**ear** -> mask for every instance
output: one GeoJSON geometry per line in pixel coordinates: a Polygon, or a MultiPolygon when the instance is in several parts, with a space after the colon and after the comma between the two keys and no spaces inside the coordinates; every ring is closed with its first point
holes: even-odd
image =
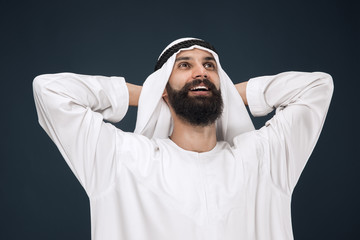
{"type": "Polygon", "coordinates": [[[166,89],[164,89],[164,91],[162,95],[162,97],[167,104],[168,104],[168,94],[166,89]]]}
{"type": "Polygon", "coordinates": [[[164,91],[162,95],[163,98],[168,96],[167,91],[165,88],[164,91]]]}

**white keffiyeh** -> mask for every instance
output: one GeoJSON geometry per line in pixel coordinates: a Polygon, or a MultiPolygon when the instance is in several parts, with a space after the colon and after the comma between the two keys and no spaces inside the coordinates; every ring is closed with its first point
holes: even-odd
{"type": "MultiPolygon", "coordinates": [[[[216,60],[218,69],[218,74],[220,78],[220,87],[224,105],[222,116],[216,121],[217,133],[217,137],[218,141],[224,140],[228,142],[232,145],[232,141],[235,136],[248,131],[254,130],[254,127],[244,104],[232,81],[221,67],[218,56],[215,52],[207,48],[196,45],[190,47],[181,49],[170,57],[162,67],[150,75],[146,80],[143,85],[139,101],[135,132],[146,136],[150,138],[166,138],[172,134],[173,124],[169,108],[166,103],[162,98],[162,95],[172,71],[176,56],[180,51],[198,48],[210,52],[216,60]]],[[[170,47],[183,41],[192,40],[196,38],[183,38],[175,41],[167,46],[160,56],[170,47]]]]}

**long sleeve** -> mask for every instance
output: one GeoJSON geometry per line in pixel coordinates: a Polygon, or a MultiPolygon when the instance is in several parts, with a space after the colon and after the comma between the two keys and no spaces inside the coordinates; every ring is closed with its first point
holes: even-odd
{"type": "Polygon", "coordinates": [[[292,192],[309,157],[319,137],[329,106],[333,90],[333,84],[331,76],[325,73],[317,72],[312,73],[294,72],[287,72],[272,76],[265,76],[252,79],[248,82],[247,91],[247,97],[250,109],[254,116],[264,116],[276,108],[276,114],[257,132],[266,142],[266,153],[269,159],[268,164],[271,178],[273,183],[288,193],[292,192]]]}
{"type": "Polygon", "coordinates": [[[118,166],[116,159],[116,133],[118,130],[111,124],[103,122],[103,119],[114,122],[120,121],[127,112],[128,104],[128,91],[124,79],[120,77],[91,76],[68,73],[61,73],[57,74],[51,74],[41,75],[35,78],[33,84],[35,103],[40,124],[57,146],[67,163],[86,191],[88,195],[96,194],[107,189],[115,178],[118,166]]]}

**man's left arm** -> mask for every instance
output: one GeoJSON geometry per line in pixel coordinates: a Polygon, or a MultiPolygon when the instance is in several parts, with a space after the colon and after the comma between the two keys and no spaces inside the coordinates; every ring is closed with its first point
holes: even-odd
{"type": "Polygon", "coordinates": [[[276,113],[274,117],[268,121],[258,132],[268,142],[269,152],[269,168],[272,181],[287,192],[291,193],[315,145],[322,129],[329,106],[333,90],[333,82],[331,76],[325,73],[317,72],[312,73],[296,72],[286,72],[273,76],[267,76],[250,79],[249,82],[236,86],[245,103],[248,102],[251,113],[255,116],[265,116],[276,108],[276,113]]]}

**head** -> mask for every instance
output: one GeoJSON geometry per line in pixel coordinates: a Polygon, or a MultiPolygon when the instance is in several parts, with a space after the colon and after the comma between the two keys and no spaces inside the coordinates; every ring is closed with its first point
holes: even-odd
{"type": "MultiPolygon", "coordinates": [[[[155,68],[155,72],[148,76],[143,86],[139,102],[136,126],[135,132],[142,134],[150,138],[167,138],[173,130],[175,121],[186,119],[185,115],[196,116],[204,116],[200,109],[206,114],[215,112],[214,118],[207,116],[199,118],[204,120],[185,120],[188,122],[193,122],[198,125],[205,125],[213,123],[213,119],[220,117],[216,121],[216,133],[219,140],[225,140],[232,144],[232,139],[236,136],[240,134],[254,129],[248,113],[232,81],[221,67],[219,59],[215,49],[208,43],[202,40],[191,38],[181,38],[169,44],[159,57],[155,68]],[[192,65],[182,64],[175,60],[187,53],[192,54],[196,52],[185,51],[192,49],[205,50],[205,53],[215,58],[215,62],[211,59],[206,59],[202,58],[204,61],[201,69],[206,72],[196,74],[192,65]],[[198,89],[198,94],[184,86],[186,83],[204,79],[210,80],[201,82],[209,88],[211,82],[215,87],[211,87],[211,93],[198,89]],[[170,101],[173,92],[179,92],[182,88],[186,93],[181,97],[170,101]],[[215,94],[213,89],[221,89],[221,98],[216,101],[211,99],[215,94]],[[189,108],[190,104],[185,101],[176,99],[185,99],[198,106],[189,108]],[[216,71],[213,71],[211,64],[205,64],[205,62],[214,63],[216,71]],[[180,109],[185,109],[189,114],[181,113],[180,109]],[[190,67],[191,68],[180,72],[182,67],[190,67]],[[214,107],[206,104],[219,103],[220,100],[221,104],[215,104],[214,107]],[[192,75],[188,73],[194,71],[192,75]],[[177,103],[182,104],[177,107],[177,103]],[[223,105],[224,111],[221,111],[223,105]]],[[[199,83],[194,82],[196,86],[199,83]]]]}
{"type": "Polygon", "coordinates": [[[211,53],[202,49],[195,48],[193,49],[180,51],[176,56],[174,65],[163,95],[164,100],[166,101],[170,108],[172,113],[184,121],[196,126],[207,126],[212,124],[221,116],[223,105],[220,88],[220,79],[218,73],[217,64],[215,59],[211,53]]]}

